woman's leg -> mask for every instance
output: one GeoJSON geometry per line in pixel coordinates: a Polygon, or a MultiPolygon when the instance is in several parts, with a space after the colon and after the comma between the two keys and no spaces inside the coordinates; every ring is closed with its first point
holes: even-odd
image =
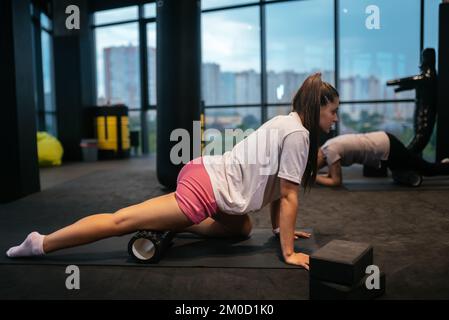
{"type": "Polygon", "coordinates": [[[416,171],[420,174],[426,176],[449,175],[449,163],[431,163],[426,161],[419,156],[413,153],[404,146],[394,135],[388,134],[390,141],[390,154],[388,162],[388,165],[391,170],[396,170],[405,171],[409,170],[416,171]]]}
{"type": "Polygon", "coordinates": [[[179,231],[185,229],[193,224],[180,209],[173,193],[160,196],[135,205],[130,206],[119,210],[112,214],[98,214],[89,216],[80,220],[73,224],[45,236],[43,243],[43,249],[45,253],[52,252],[61,249],[90,243],[102,239],[114,236],[119,236],[134,232],[138,230],[158,230],[162,231],[167,230],[179,231]]]}
{"type": "Polygon", "coordinates": [[[400,140],[395,137],[394,135],[387,133],[388,138],[389,136],[390,146],[389,155],[388,159],[387,164],[390,170],[394,171],[401,170],[413,170],[410,161],[410,153],[400,140]]]}
{"type": "Polygon", "coordinates": [[[230,215],[219,211],[211,218],[207,218],[200,223],[196,225],[190,226],[183,231],[189,232],[208,237],[247,237],[250,235],[252,228],[252,223],[250,218],[248,214],[240,215],[230,215]]]}

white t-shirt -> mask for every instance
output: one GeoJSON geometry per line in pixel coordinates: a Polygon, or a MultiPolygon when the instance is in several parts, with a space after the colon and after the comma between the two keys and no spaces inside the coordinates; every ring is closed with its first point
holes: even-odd
{"type": "Polygon", "coordinates": [[[389,139],[386,133],[382,131],[375,132],[358,134],[344,134],[328,140],[321,148],[329,167],[330,166],[337,161],[340,160],[342,166],[349,166],[356,163],[379,168],[381,165],[381,160],[387,160],[389,155],[390,145],[389,139]]]}
{"type": "Polygon", "coordinates": [[[236,144],[232,150],[226,152],[222,155],[204,155],[202,160],[209,175],[218,207],[221,211],[231,214],[243,214],[259,210],[267,204],[280,198],[280,177],[296,183],[300,185],[307,162],[309,149],[309,132],[302,124],[299,116],[295,111],[289,114],[277,116],[269,120],[243,140],[236,144]]]}

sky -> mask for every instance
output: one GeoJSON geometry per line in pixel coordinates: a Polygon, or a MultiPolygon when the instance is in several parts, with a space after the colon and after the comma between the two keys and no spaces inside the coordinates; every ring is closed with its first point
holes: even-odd
{"type": "MultiPolygon", "coordinates": [[[[340,70],[342,78],[354,75],[368,76],[374,74],[384,80],[394,77],[401,77],[418,73],[419,57],[419,32],[420,0],[340,0],[338,11],[340,15],[340,70]],[[368,5],[376,5],[379,9],[380,29],[368,30],[365,25],[365,21],[369,15],[364,11],[368,5]]],[[[279,71],[292,70],[299,72],[308,72],[313,69],[334,70],[334,43],[333,0],[308,0],[266,4],[267,70],[279,71]]],[[[212,62],[220,64],[221,70],[235,72],[252,69],[260,73],[260,39],[259,6],[204,13],[202,17],[202,62],[212,62]]],[[[98,82],[100,91],[104,94],[102,48],[109,46],[138,45],[137,23],[96,29],[98,82]]],[[[426,0],[426,16],[425,43],[432,46],[436,45],[437,34],[436,19],[439,0],[426,0]]],[[[137,18],[137,7],[131,7],[96,14],[96,23],[105,23],[113,21],[137,18]]],[[[203,9],[220,6],[252,2],[252,0],[202,0],[203,9]]],[[[148,31],[148,39],[155,44],[155,27],[148,31]]],[[[154,15],[155,6],[152,10],[154,15]]]]}

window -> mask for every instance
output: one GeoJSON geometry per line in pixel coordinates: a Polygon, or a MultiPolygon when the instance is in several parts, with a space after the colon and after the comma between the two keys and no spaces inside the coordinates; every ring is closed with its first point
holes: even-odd
{"type": "Polygon", "coordinates": [[[248,133],[258,128],[261,124],[260,108],[245,108],[239,107],[237,108],[207,108],[205,111],[205,129],[215,129],[214,131],[208,130],[204,136],[205,144],[210,148],[214,148],[216,152],[222,150],[220,154],[230,150],[239,141],[231,134],[226,134],[226,129],[231,130],[235,133],[238,134],[236,130],[240,129],[242,134],[249,129],[248,133]],[[209,144],[213,144],[210,147],[209,144]]]}
{"type": "Polygon", "coordinates": [[[146,112],[147,127],[148,131],[148,135],[149,153],[152,154],[156,154],[157,150],[157,139],[156,141],[157,135],[157,111],[155,110],[150,110],[146,112]]]}
{"type": "Polygon", "coordinates": [[[292,110],[292,106],[288,105],[284,106],[280,106],[272,107],[268,107],[267,112],[267,119],[270,119],[276,116],[281,115],[288,115],[292,110]]]}
{"type": "MultiPolygon", "coordinates": [[[[425,7],[424,8],[424,48],[434,48],[436,51],[436,61],[438,61],[438,43],[439,29],[438,31],[439,25],[439,4],[442,2],[439,0],[424,0],[425,7]]],[[[438,68],[438,64],[436,67],[438,68]]]]}
{"type": "Polygon", "coordinates": [[[46,14],[42,13],[40,15],[40,22],[42,27],[48,30],[51,30],[52,28],[52,23],[50,19],[48,18],[46,14]]]}
{"type": "MultiPolygon", "coordinates": [[[[324,80],[335,85],[336,78],[341,101],[339,134],[385,130],[396,134],[406,146],[413,136],[413,123],[415,91],[395,93],[393,87],[385,86],[388,80],[418,74],[420,61],[421,0],[338,0],[284,1],[280,2],[248,0],[202,0],[202,93],[206,108],[206,127],[222,130],[234,122],[241,126],[246,115],[251,115],[259,121],[252,121],[251,117],[246,118],[246,122],[261,123],[277,115],[290,113],[293,96],[306,77],[315,72],[321,72],[324,80]],[[379,28],[369,23],[379,17],[379,28]],[[262,88],[259,77],[264,77],[266,86],[262,88]],[[335,14],[338,18],[338,29],[335,31],[335,14]],[[369,7],[374,5],[378,10],[379,15],[369,7]],[[261,40],[265,45],[265,49],[261,45],[261,40]],[[261,21],[260,12],[264,13],[261,21]]],[[[437,10],[440,0],[423,0],[425,5],[424,46],[437,47],[437,10]]],[[[427,158],[434,148],[434,135],[423,155],[427,158]]]]}
{"type": "Polygon", "coordinates": [[[55,111],[54,101],[53,78],[53,70],[52,47],[52,39],[50,34],[46,31],[42,30],[41,33],[41,38],[42,60],[43,81],[44,97],[44,111],[55,111]]]}
{"type": "Polygon", "coordinates": [[[413,136],[413,126],[412,121],[415,107],[413,103],[379,103],[377,104],[345,104],[340,106],[340,134],[353,133],[360,133],[376,131],[380,130],[389,132],[395,135],[407,146],[413,136]]]}
{"type": "Polygon", "coordinates": [[[138,19],[138,6],[131,6],[133,7],[128,7],[116,9],[100,11],[94,14],[94,24],[97,25],[120,22],[138,19]]]}
{"type": "Polygon", "coordinates": [[[338,13],[340,18],[340,91],[342,100],[370,100],[414,98],[414,92],[408,91],[398,94],[394,93],[393,87],[386,87],[386,80],[413,75],[419,71],[420,43],[420,0],[414,0],[361,0],[357,1],[349,0],[341,0],[338,13]],[[369,16],[365,11],[370,4],[379,7],[379,29],[369,29],[366,25],[366,21],[369,16]]]}
{"type": "Polygon", "coordinates": [[[206,121],[205,125],[206,129],[210,128],[214,128],[219,130],[232,129],[236,128],[241,129],[244,131],[248,129],[256,129],[261,124],[260,117],[260,110],[254,107],[246,108],[238,107],[240,108],[206,108],[206,121]]]}
{"type": "Polygon", "coordinates": [[[57,122],[56,115],[52,113],[45,113],[45,131],[49,133],[55,137],[57,137],[57,122]]]}
{"type": "Polygon", "coordinates": [[[57,129],[56,107],[55,102],[53,54],[53,32],[51,19],[36,6],[32,5],[30,10],[33,28],[33,45],[35,49],[34,55],[36,64],[34,81],[36,85],[35,99],[36,103],[36,120],[37,130],[47,132],[56,137],[58,136],[57,129]]]}
{"type": "Polygon", "coordinates": [[[138,23],[127,23],[118,25],[103,27],[98,27],[95,29],[97,70],[97,101],[98,105],[120,104],[122,103],[126,105],[130,108],[140,108],[140,77],[138,23]]]}
{"type": "Polygon", "coordinates": [[[156,16],[156,3],[152,3],[144,5],[144,17],[147,18],[155,18],[156,16]]]}
{"type": "Polygon", "coordinates": [[[252,3],[258,2],[260,0],[202,0],[202,8],[203,10],[208,9],[224,7],[252,3]]]}
{"type": "Polygon", "coordinates": [[[147,4],[104,11],[94,12],[94,28],[96,44],[97,90],[97,105],[124,104],[129,107],[129,129],[134,132],[132,137],[139,136],[139,149],[136,154],[155,154],[156,148],[156,92],[156,2],[147,4]],[[144,72],[140,65],[141,51],[146,47],[147,74],[143,74],[144,72]],[[141,77],[145,77],[149,87],[141,89],[141,77]],[[139,35],[142,25],[146,31],[146,36],[139,35]],[[148,101],[142,104],[142,96],[148,97],[148,101]]]}
{"type": "Polygon", "coordinates": [[[260,104],[261,100],[260,81],[260,43],[259,12],[257,6],[248,8],[227,10],[218,12],[204,13],[202,17],[202,55],[203,59],[202,70],[202,94],[206,105],[237,105],[260,104]]]}
{"type": "Polygon", "coordinates": [[[323,80],[334,84],[334,47],[333,0],[316,0],[314,1],[300,1],[277,3],[271,4],[266,6],[267,86],[267,97],[268,103],[290,103],[295,93],[306,78],[312,73],[321,72],[323,80]]]}
{"type": "Polygon", "coordinates": [[[147,23],[147,59],[148,69],[149,103],[151,106],[155,106],[157,102],[156,99],[156,40],[156,23],[147,23]]]}

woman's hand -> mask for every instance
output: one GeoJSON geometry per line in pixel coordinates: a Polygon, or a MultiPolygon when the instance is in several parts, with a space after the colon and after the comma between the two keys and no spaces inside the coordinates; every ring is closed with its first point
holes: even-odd
{"type": "Polygon", "coordinates": [[[285,258],[286,263],[300,266],[306,269],[307,270],[309,270],[309,256],[305,254],[299,253],[294,253],[289,256],[290,257],[285,258]]]}
{"type": "Polygon", "coordinates": [[[306,232],[299,231],[295,231],[295,239],[302,238],[310,238],[311,234],[306,232]]]}

